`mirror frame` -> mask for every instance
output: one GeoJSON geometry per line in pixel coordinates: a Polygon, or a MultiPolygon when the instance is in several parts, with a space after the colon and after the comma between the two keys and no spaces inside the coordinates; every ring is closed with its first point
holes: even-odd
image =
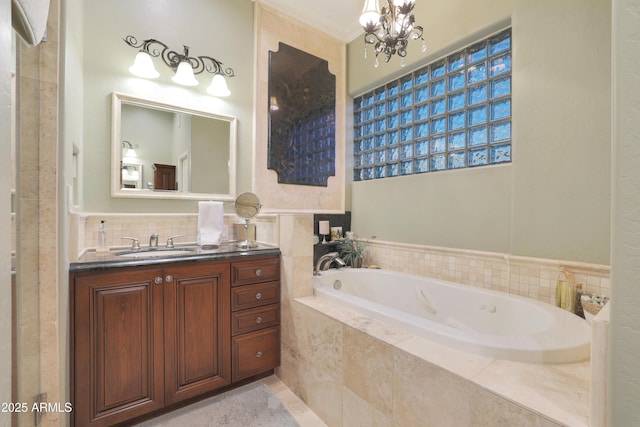
{"type": "Polygon", "coordinates": [[[112,92],[112,116],[111,143],[112,147],[111,160],[111,196],[121,198],[160,199],[205,200],[234,201],[236,196],[237,117],[224,115],[151,100],[121,93],[112,92]],[[185,193],[177,191],[158,191],[146,189],[136,189],[122,188],[120,179],[122,158],[121,135],[121,117],[122,103],[172,112],[184,113],[228,122],[230,126],[229,155],[229,193],[185,193]]]}

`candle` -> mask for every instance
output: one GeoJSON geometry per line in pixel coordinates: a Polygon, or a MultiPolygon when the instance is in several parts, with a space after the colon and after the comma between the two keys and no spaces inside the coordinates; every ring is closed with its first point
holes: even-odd
{"type": "Polygon", "coordinates": [[[322,235],[328,235],[330,232],[330,225],[329,221],[319,221],[319,233],[322,235]]]}

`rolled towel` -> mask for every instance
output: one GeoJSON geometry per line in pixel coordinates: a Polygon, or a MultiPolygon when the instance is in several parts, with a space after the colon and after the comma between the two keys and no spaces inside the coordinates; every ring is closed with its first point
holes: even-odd
{"type": "Polygon", "coordinates": [[[224,225],[224,207],[222,202],[201,201],[199,202],[198,223],[198,245],[216,245],[220,243],[222,233],[224,225]]]}

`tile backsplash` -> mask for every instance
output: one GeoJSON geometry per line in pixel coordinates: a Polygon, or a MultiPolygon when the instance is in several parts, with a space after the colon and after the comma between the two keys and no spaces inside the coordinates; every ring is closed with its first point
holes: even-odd
{"type": "Polygon", "coordinates": [[[574,273],[576,282],[583,285],[584,292],[603,294],[610,297],[610,266],[577,262],[516,256],[508,254],[407,244],[371,240],[367,240],[368,245],[366,262],[368,265],[375,264],[381,268],[440,279],[467,285],[485,288],[531,298],[555,305],[555,292],[557,280],[561,269],[565,269],[574,273]]]}
{"type": "MultiPolygon", "coordinates": [[[[71,218],[72,224],[70,229],[77,233],[70,238],[70,257],[72,262],[84,252],[98,246],[98,231],[101,219],[105,221],[106,246],[113,248],[125,248],[131,243],[121,237],[133,237],[139,239],[141,246],[148,245],[149,236],[154,233],[159,234],[159,244],[163,245],[170,236],[182,235],[174,240],[176,244],[187,243],[193,244],[197,242],[197,231],[198,214],[117,214],[109,213],[103,214],[73,214],[71,218]]],[[[278,244],[278,217],[274,215],[260,215],[250,221],[256,226],[256,240],[267,243],[278,244]]],[[[224,214],[224,220],[223,241],[244,239],[244,236],[236,236],[234,224],[240,224],[240,219],[234,214],[224,214]]]]}

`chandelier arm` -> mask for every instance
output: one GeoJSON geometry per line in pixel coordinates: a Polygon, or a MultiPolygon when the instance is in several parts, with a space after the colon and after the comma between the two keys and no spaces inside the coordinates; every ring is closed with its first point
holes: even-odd
{"type": "Polygon", "coordinates": [[[385,41],[376,33],[378,32],[366,32],[364,36],[365,43],[368,44],[382,43],[385,41]]]}
{"type": "Polygon", "coordinates": [[[422,39],[424,42],[423,31],[423,27],[421,26],[414,26],[413,29],[414,29],[413,33],[414,33],[413,37],[414,41],[416,39],[422,39]]]}

